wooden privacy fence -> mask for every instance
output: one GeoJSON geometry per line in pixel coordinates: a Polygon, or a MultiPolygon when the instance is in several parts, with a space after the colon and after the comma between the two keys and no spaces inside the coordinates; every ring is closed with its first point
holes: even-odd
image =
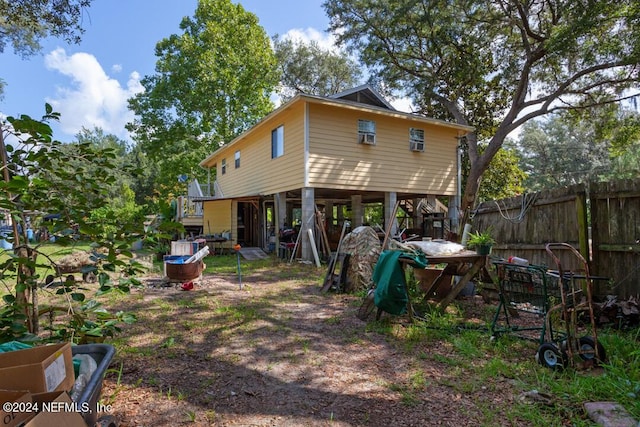
{"type": "Polygon", "coordinates": [[[595,184],[591,185],[590,198],[592,229],[592,265],[597,274],[612,278],[611,293],[621,297],[638,296],[640,292],[640,179],[633,180],[615,181],[595,184]]]}
{"type": "MultiPolygon", "coordinates": [[[[577,249],[588,262],[591,275],[609,278],[595,281],[595,295],[600,296],[611,294],[623,299],[640,294],[640,179],[572,186],[528,194],[512,198],[481,203],[476,209],[471,222],[473,231],[490,229],[497,242],[492,255],[505,258],[512,256],[528,259],[531,264],[544,265],[556,270],[556,264],[544,249],[547,243],[568,243],[577,249]]],[[[564,269],[575,271],[582,269],[581,262],[566,249],[558,255],[564,269]]]]}

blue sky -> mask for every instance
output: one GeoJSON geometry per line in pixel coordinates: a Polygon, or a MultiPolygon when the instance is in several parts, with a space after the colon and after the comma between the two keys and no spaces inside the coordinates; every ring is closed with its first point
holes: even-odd
{"type": "MultiPolygon", "coordinates": [[[[61,40],[50,39],[42,42],[44,48],[41,53],[24,60],[14,54],[10,48],[0,55],[3,65],[0,69],[0,76],[6,83],[4,99],[0,101],[0,112],[3,116],[25,114],[38,118],[43,115],[45,102],[49,102],[61,115],[60,125],[53,125],[56,139],[69,142],[82,127],[90,129],[96,126],[123,139],[129,139],[123,125],[134,117],[127,110],[127,99],[140,90],[139,79],[153,73],[156,59],[154,52],[155,44],[163,38],[179,33],[179,23],[184,16],[193,16],[198,0],[95,0],[83,19],[85,31],[81,45],[70,45],[61,40]]],[[[333,40],[326,31],[328,19],[322,7],[322,0],[238,0],[246,10],[255,14],[269,36],[277,34],[306,39],[313,39],[328,47],[333,40]]]]}

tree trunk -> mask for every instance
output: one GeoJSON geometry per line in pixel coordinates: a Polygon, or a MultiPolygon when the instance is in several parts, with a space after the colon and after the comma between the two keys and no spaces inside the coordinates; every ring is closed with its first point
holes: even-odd
{"type": "Polygon", "coordinates": [[[478,147],[477,137],[475,133],[471,133],[467,135],[467,139],[470,168],[463,194],[461,200],[462,221],[460,221],[460,235],[465,224],[469,221],[470,213],[475,207],[478,191],[480,187],[483,173],[487,170],[491,161],[502,146],[506,136],[505,129],[501,126],[480,155],[478,147]]]}

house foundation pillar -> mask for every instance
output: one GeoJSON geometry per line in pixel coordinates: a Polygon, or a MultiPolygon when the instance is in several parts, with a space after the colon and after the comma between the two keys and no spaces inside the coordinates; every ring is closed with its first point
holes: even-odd
{"type": "Polygon", "coordinates": [[[279,240],[280,230],[283,230],[287,221],[287,211],[286,192],[274,194],[274,209],[276,216],[275,223],[278,229],[274,231],[277,238],[277,243],[280,244],[279,240]]]}
{"type": "Polygon", "coordinates": [[[398,231],[397,228],[398,228],[396,216],[392,218],[394,208],[396,204],[397,200],[397,192],[385,192],[384,212],[385,226],[385,232],[390,226],[390,230],[389,236],[391,237],[396,235],[398,231]]]}
{"type": "Polygon", "coordinates": [[[309,235],[308,229],[314,230],[315,218],[315,193],[314,188],[302,188],[302,198],[301,202],[302,206],[302,222],[300,232],[301,256],[303,260],[312,261],[314,260],[312,245],[309,235]]]}
{"type": "Polygon", "coordinates": [[[362,203],[362,195],[355,195],[351,196],[352,220],[351,228],[352,230],[359,226],[363,225],[364,213],[364,209],[362,203]]]}

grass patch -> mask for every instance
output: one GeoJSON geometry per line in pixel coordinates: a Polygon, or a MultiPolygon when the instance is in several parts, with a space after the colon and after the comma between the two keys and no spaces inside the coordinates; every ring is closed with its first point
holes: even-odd
{"type": "MultiPolygon", "coordinates": [[[[183,332],[196,336],[202,336],[222,347],[233,341],[230,337],[248,332],[252,328],[262,328],[275,338],[285,337],[290,344],[279,353],[269,354],[266,372],[277,371],[281,363],[314,363],[315,352],[322,347],[323,331],[339,330],[341,335],[336,342],[361,345],[363,352],[369,352],[373,343],[393,355],[398,354],[411,356],[411,363],[398,370],[403,377],[379,382],[388,390],[397,393],[402,404],[408,407],[418,405],[426,399],[433,387],[448,387],[476,404],[480,415],[479,425],[593,425],[586,420],[583,408],[584,402],[598,400],[614,400],[621,404],[635,419],[640,419],[640,335],[639,329],[627,332],[601,330],[599,337],[607,352],[608,361],[600,370],[554,372],[535,363],[537,343],[518,339],[508,335],[492,340],[487,327],[493,314],[491,307],[482,308],[479,316],[487,325],[466,323],[464,306],[456,301],[444,314],[422,306],[423,320],[407,321],[407,317],[384,316],[380,319],[350,326],[364,295],[364,290],[357,295],[314,294],[308,290],[321,285],[326,270],[307,265],[289,264],[275,259],[241,262],[242,277],[268,281],[269,291],[239,299],[233,303],[205,294],[185,294],[172,299],[161,297],[148,299],[140,314],[146,330],[157,331],[154,342],[130,347],[128,341],[117,339],[118,351],[136,358],[163,354],[167,359],[181,356],[189,342],[183,332]],[[322,303],[322,298],[346,300],[343,311],[332,312],[330,316],[318,321],[324,329],[316,331],[319,340],[299,332],[291,322],[298,316],[297,312],[279,311],[275,309],[278,303],[300,304],[302,308],[313,307],[308,301],[322,303]],[[519,396],[533,390],[552,396],[552,405],[545,405],[521,400],[519,396]],[[504,401],[485,401],[485,395],[491,393],[504,401]]],[[[205,258],[206,274],[236,276],[238,259],[232,254],[205,258]]],[[[246,363],[248,358],[236,353],[222,360],[232,364],[246,363]]],[[[220,417],[214,410],[198,416],[212,422],[220,417]]],[[[161,381],[153,375],[144,381],[150,385],[158,385],[161,381]]],[[[249,344],[258,347],[262,342],[254,340],[249,344]]]]}
{"type": "MultiPolygon", "coordinates": [[[[582,370],[569,368],[563,372],[552,371],[534,362],[539,343],[506,335],[494,340],[485,326],[465,324],[463,308],[455,305],[445,313],[427,311],[422,320],[411,323],[387,316],[367,324],[366,331],[384,335],[389,343],[407,354],[415,354],[417,364],[434,361],[442,365],[443,374],[435,383],[449,387],[477,401],[482,414],[484,425],[494,425],[497,419],[502,423],[506,417],[511,425],[525,424],[536,426],[561,425],[592,426],[583,408],[584,403],[591,401],[617,401],[636,419],[640,419],[640,328],[626,332],[604,329],[599,331],[599,338],[607,352],[607,363],[595,370],[582,370]],[[546,405],[517,398],[534,390],[551,397],[551,404],[546,405]],[[483,400],[485,393],[517,397],[507,407],[483,400]]],[[[429,384],[428,377],[418,368],[410,374],[405,384],[390,384],[388,388],[401,394],[403,405],[414,405],[420,397],[420,392],[429,384]]],[[[487,325],[491,318],[490,310],[484,310],[487,325]]]]}
{"type": "MultiPolygon", "coordinates": [[[[37,246],[38,255],[35,273],[44,283],[44,278],[48,275],[57,275],[50,264],[50,260],[54,262],[66,256],[76,252],[87,252],[92,248],[88,242],[79,241],[71,246],[62,246],[54,243],[44,242],[37,246]]],[[[4,250],[0,249],[0,263],[8,260],[13,254],[11,250],[4,250]]],[[[7,289],[1,289],[0,294],[7,294],[7,289]]]]}

